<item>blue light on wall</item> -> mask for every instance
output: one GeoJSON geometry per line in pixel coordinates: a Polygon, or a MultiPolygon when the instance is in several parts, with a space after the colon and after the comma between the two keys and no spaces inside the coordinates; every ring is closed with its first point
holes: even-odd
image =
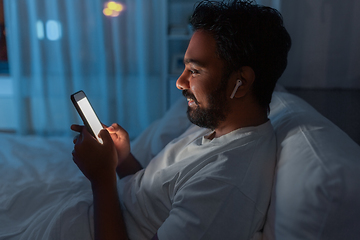
{"type": "Polygon", "coordinates": [[[60,22],[53,20],[48,20],[46,24],[46,35],[48,39],[48,40],[53,41],[59,40],[60,39],[62,34],[61,30],[61,26],[60,22]]]}
{"type": "Polygon", "coordinates": [[[55,41],[61,39],[62,35],[62,32],[61,23],[57,21],[53,20],[49,20],[46,22],[45,29],[43,22],[40,20],[38,20],[36,24],[36,26],[37,36],[39,40],[43,40],[45,37],[46,34],[46,38],[51,41],[55,41]]]}
{"type": "Polygon", "coordinates": [[[40,38],[40,40],[44,39],[45,34],[44,33],[44,26],[42,21],[40,20],[38,20],[36,24],[37,36],[39,40],[40,38]]]}

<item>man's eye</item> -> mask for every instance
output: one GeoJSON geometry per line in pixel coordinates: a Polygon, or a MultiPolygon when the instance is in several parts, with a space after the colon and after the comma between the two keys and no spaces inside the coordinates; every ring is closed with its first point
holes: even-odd
{"type": "Polygon", "coordinates": [[[197,70],[191,69],[189,70],[191,74],[198,74],[199,72],[197,70]]]}

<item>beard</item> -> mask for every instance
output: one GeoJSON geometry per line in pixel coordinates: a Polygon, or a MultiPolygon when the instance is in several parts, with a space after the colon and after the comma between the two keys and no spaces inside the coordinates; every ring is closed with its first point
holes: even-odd
{"type": "Polygon", "coordinates": [[[187,111],[187,115],[190,121],[194,124],[200,127],[212,129],[213,130],[217,128],[221,122],[225,120],[229,108],[227,102],[226,93],[226,89],[228,77],[224,76],[215,90],[209,94],[207,98],[208,106],[207,108],[203,108],[199,107],[198,102],[194,95],[187,90],[183,90],[183,95],[186,97],[194,100],[197,106],[194,108],[188,107],[187,111]]]}

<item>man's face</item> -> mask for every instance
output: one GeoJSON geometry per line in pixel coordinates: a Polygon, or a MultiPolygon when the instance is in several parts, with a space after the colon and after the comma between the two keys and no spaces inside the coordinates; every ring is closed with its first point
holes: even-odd
{"type": "Polygon", "coordinates": [[[224,73],[224,62],[216,55],[216,43],[214,38],[209,33],[202,31],[196,31],[191,39],[187,50],[184,57],[185,69],[184,71],[177,81],[177,87],[183,91],[183,95],[188,99],[188,108],[187,113],[191,122],[201,127],[216,129],[221,121],[225,121],[228,108],[227,85],[229,74],[224,73]]]}

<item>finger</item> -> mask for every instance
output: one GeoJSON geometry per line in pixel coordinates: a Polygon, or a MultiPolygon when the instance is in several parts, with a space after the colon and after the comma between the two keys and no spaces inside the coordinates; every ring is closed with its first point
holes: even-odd
{"type": "Polygon", "coordinates": [[[105,129],[102,129],[99,134],[99,137],[103,140],[103,144],[105,145],[109,143],[110,142],[112,142],[112,139],[109,132],[105,129]]]}
{"type": "Polygon", "coordinates": [[[75,148],[72,152],[72,154],[73,158],[72,158],[74,163],[78,166],[79,163],[77,158],[75,148]]]}
{"type": "Polygon", "coordinates": [[[73,142],[75,145],[78,139],[79,135],[77,135],[73,138],[73,142]]]}
{"type": "Polygon", "coordinates": [[[72,125],[71,126],[71,130],[75,131],[76,132],[82,132],[82,131],[84,127],[85,126],[74,124],[72,125]]]}
{"type": "Polygon", "coordinates": [[[82,145],[82,143],[83,142],[79,141],[79,138],[78,140],[74,145],[74,149],[73,153],[76,153],[74,152],[79,151],[82,145]]]}
{"type": "Polygon", "coordinates": [[[102,123],[101,122],[102,127],[106,129],[107,127],[108,129],[108,126],[102,123]]]}
{"type": "Polygon", "coordinates": [[[82,137],[83,141],[84,139],[88,139],[90,138],[95,139],[93,135],[90,133],[86,127],[85,126],[82,130],[81,134],[79,134],[83,136],[82,137]]]}
{"type": "Polygon", "coordinates": [[[125,131],[119,124],[115,123],[114,123],[109,127],[106,129],[111,133],[115,133],[121,131],[125,131]]]}
{"type": "Polygon", "coordinates": [[[77,134],[73,139],[73,143],[76,144],[79,140],[80,138],[81,140],[81,134],[77,134]]]}
{"type": "Polygon", "coordinates": [[[113,126],[114,124],[110,126],[105,129],[108,130],[109,133],[116,133],[116,130],[113,126]]]}

